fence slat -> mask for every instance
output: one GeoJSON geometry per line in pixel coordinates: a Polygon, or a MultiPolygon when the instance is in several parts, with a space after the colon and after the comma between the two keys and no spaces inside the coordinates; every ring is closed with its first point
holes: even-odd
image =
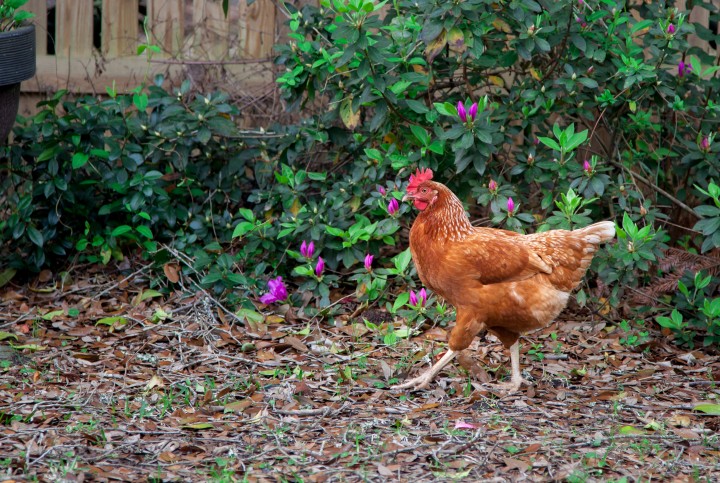
{"type": "Polygon", "coordinates": [[[150,25],[150,29],[154,38],[150,40],[162,49],[161,57],[172,57],[178,54],[184,42],[184,18],[185,4],[184,0],[149,0],[148,13],[150,25]]]}
{"type": "Polygon", "coordinates": [[[272,0],[258,0],[248,6],[246,2],[240,2],[240,12],[239,25],[241,50],[243,58],[265,58],[271,55],[275,41],[276,19],[276,8],[272,0]]]}
{"type": "Polygon", "coordinates": [[[55,37],[56,47],[56,56],[68,58],[90,57],[93,49],[93,0],[57,0],[56,9],[56,33],[55,37]]]}
{"type": "Polygon", "coordinates": [[[35,14],[33,20],[36,30],[36,55],[43,55],[47,53],[47,0],[29,0],[24,9],[35,14]]]}
{"type": "Polygon", "coordinates": [[[195,28],[192,45],[194,51],[192,57],[197,58],[205,58],[209,60],[220,60],[227,57],[228,50],[229,22],[225,17],[222,7],[222,2],[211,0],[194,0],[193,5],[193,13],[192,17],[195,28]]]}
{"type": "Polygon", "coordinates": [[[139,15],[138,0],[102,0],[102,53],[112,57],[117,57],[134,55],[138,44],[138,19],[139,15]]]}

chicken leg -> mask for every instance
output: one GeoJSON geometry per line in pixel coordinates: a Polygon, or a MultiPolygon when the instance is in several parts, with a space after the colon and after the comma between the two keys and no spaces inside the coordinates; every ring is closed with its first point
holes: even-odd
{"type": "Polygon", "coordinates": [[[520,370],[520,363],[519,342],[517,339],[510,348],[510,353],[512,372],[511,380],[509,382],[499,383],[496,385],[508,394],[511,394],[518,391],[522,383],[523,384],[530,385],[530,383],[522,377],[520,370]]]}
{"type": "Polygon", "coordinates": [[[412,388],[412,390],[419,390],[425,388],[443,368],[446,365],[456,356],[458,352],[451,349],[449,349],[444,356],[428,370],[419,376],[409,380],[402,384],[396,385],[391,387],[392,390],[396,390],[412,388]]]}

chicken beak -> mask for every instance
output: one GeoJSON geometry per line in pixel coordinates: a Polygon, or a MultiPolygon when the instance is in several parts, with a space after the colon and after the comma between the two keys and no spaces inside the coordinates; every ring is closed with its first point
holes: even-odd
{"type": "Polygon", "coordinates": [[[401,201],[404,202],[409,200],[414,199],[414,195],[410,194],[411,193],[406,193],[403,197],[401,201]]]}

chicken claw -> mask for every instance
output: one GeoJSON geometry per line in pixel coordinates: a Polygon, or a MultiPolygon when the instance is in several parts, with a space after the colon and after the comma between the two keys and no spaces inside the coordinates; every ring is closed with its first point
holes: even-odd
{"type": "Polygon", "coordinates": [[[450,348],[443,357],[428,370],[419,376],[405,382],[405,383],[396,385],[389,388],[392,390],[399,390],[411,388],[414,390],[419,390],[428,386],[428,385],[446,364],[450,362],[458,353],[450,348]]]}

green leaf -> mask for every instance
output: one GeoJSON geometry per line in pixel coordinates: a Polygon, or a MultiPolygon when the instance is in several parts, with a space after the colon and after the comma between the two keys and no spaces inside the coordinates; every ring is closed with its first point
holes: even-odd
{"type": "Polygon", "coordinates": [[[414,135],[418,140],[422,146],[428,146],[430,142],[430,137],[428,133],[425,129],[420,126],[416,125],[411,125],[410,128],[414,135]]]}
{"type": "Polygon", "coordinates": [[[4,286],[5,285],[10,282],[15,275],[16,273],[16,269],[12,268],[8,268],[0,272],[0,287],[4,286]]]}
{"type": "Polygon", "coordinates": [[[116,237],[118,237],[124,234],[132,231],[131,227],[127,225],[121,225],[117,227],[111,232],[111,236],[116,237]]]}
{"type": "Polygon", "coordinates": [[[150,228],[144,225],[140,225],[135,228],[137,232],[144,236],[145,238],[149,239],[153,239],[153,234],[150,228]]]}
{"type": "Polygon", "coordinates": [[[29,225],[27,227],[27,232],[28,236],[33,244],[37,245],[38,247],[42,247],[44,243],[44,238],[40,231],[33,226],[29,225]]]}
{"type": "Polygon", "coordinates": [[[551,138],[547,137],[538,137],[538,138],[542,143],[548,147],[557,151],[561,150],[560,146],[556,141],[551,138]]]}
{"type": "Polygon", "coordinates": [[[96,326],[101,325],[113,326],[117,324],[118,326],[122,326],[126,325],[128,321],[125,317],[117,316],[107,317],[99,319],[95,324],[96,326]]]}
{"type": "Polygon", "coordinates": [[[137,93],[133,94],[133,103],[138,110],[141,111],[145,111],[147,107],[148,103],[148,96],[145,94],[144,94],[137,93]]]}
{"type": "Polygon", "coordinates": [[[72,167],[73,169],[77,169],[83,166],[87,163],[89,158],[88,154],[79,152],[76,152],[72,157],[72,167]]]}
{"type": "Polygon", "coordinates": [[[393,305],[392,312],[395,313],[401,308],[408,304],[409,298],[409,294],[408,292],[404,292],[400,294],[399,294],[394,304],[393,305]]]}
{"type": "Polygon", "coordinates": [[[140,295],[137,302],[141,302],[151,298],[160,297],[164,296],[163,295],[162,293],[156,290],[150,289],[143,291],[140,295]]]}
{"type": "Polygon", "coordinates": [[[17,342],[19,340],[17,335],[13,334],[8,332],[0,331],[0,341],[5,340],[10,338],[14,338],[17,342]]]}
{"type": "Polygon", "coordinates": [[[54,310],[56,311],[52,311],[48,312],[41,316],[42,319],[45,320],[49,321],[53,319],[54,317],[65,314],[63,310],[54,310]]]}
{"type": "Polygon", "coordinates": [[[720,415],[720,404],[703,403],[694,406],[693,408],[695,411],[699,411],[709,415],[720,415]]]}
{"type": "Polygon", "coordinates": [[[453,117],[457,117],[458,115],[457,108],[449,102],[443,103],[434,103],[436,110],[441,114],[453,117]]]}

